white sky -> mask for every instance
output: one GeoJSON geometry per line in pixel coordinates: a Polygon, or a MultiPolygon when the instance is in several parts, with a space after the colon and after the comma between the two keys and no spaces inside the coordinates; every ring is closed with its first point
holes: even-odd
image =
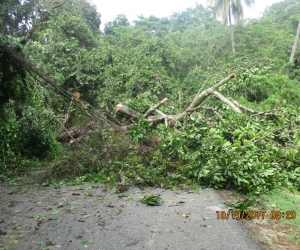
{"type": "MultiPolygon", "coordinates": [[[[160,18],[163,17],[169,17],[172,13],[185,11],[188,7],[194,8],[196,5],[196,3],[201,4],[207,7],[207,0],[91,0],[92,3],[96,5],[99,13],[101,13],[101,29],[104,29],[104,24],[108,22],[113,21],[118,14],[122,14],[126,15],[130,22],[137,20],[139,15],[143,14],[145,18],[153,15],[160,18]]],[[[250,9],[244,7],[244,18],[255,18],[260,17],[266,7],[272,5],[273,3],[283,1],[281,0],[256,0],[254,6],[250,9]]]]}

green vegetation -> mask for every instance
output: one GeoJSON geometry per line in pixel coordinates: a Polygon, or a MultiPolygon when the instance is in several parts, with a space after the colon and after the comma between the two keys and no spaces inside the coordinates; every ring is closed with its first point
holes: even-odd
{"type": "MultiPolygon", "coordinates": [[[[300,53],[298,48],[292,63],[289,60],[300,16],[300,1],[285,0],[270,7],[260,19],[240,21],[229,27],[214,19],[214,8],[199,5],[166,18],[140,17],[131,26],[125,15],[118,15],[115,20],[105,25],[104,32],[100,31],[100,15],[87,0],[54,1],[34,0],[21,1],[15,0],[2,3],[0,7],[0,117],[0,179],[8,181],[35,166],[46,165],[51,167],[51,178],[42,180],[43,185],[50,185],[54,178],[61,180],[104,182],[113,186],[119,182],[119,171],[123,173],[127,185],[156,186],[171,188],[194,186],[234,189],[242,193],[261,194],[279,188],[300,189],[300,122],[299,107],[300,103],[299,72],[300,53]],[[227,104],[212,94],[192,112],[181,113],[192,103],[196,94],[213,86],[229,75],[233,78],[217,90],[228,100],[227,104]],[[168,101],[159,107],[161,114],[172,115],[183,114],[175,124],[165,127],[165,119],[150,122],[143,114],[166,97],[168,101]],[[119,102],[141,114],[133,117],[114,110],[119,102]],[[238,105],[233,101],[238,101],[241,113],[234,112],[231,106],[238,105]],[[232,52],[231,30],[234,31],[234,45],[236,53],[232,52]],[[288,78],[285,74],[289,67],[291,71],[288,78]]],[[[241,17],[242,9],[232,5],[233,10],[241,17]]]]}
{"type": "Polygon", "coordinates": [[[300,222],[300,218],[297,212],[299,205],[300,201],[300,197],[299,193],[297,194],[293,194],[284,192],[278,192],[274,191],[267,195],[266,194],[261,196],[262,200],[267,206],[268,211],[274,211],[270,213],[271,220],[279,222],[284,227],[291,227],[296,229],[292,230],[288,236],[289,239],[299,245],[300,243],[300,236],[299,232],[300,222]]]}
{"type": "Polygon", "coordinates": [[[163,201],[163,200],[160,196],[156,196],[153,194],[149,194],[151,195],[142,198],[141,201],[144,204],[151,206],[158,206],[162,205],[163,201]]]}

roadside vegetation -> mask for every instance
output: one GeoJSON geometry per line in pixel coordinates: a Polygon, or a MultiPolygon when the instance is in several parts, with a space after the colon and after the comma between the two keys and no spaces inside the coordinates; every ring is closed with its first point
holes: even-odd
{"type": "Polygon", "coordinates": [[[192,184],[217,188],[231,188],[242,192],[256,194],[264,193],[278,187],[300,190],[299,147],[299,51],[295,54],[293,62],[289,62],[290,55],[298,25],[300,3],[296,1],[286,1],[275,4],[258,20],[241,20],[230,25],[234,31],[235,43],[235,53],[231,49],[230,28],[215,19],[213,9],[201,5],[162,19],[152,16],[148,18],[141,17],[131,26],[124,15],[117,16],[114,22],[105,24],[103,33],[99,30],[100,16],[95,7],[83,0],[57,2],[26,1],[20,5],[17,1],[8,1],[1,5],[1,107],[1,179],[11,178],[31,166],[54,161],[53,172],[55,177],[98,181],[119,182],[119,171],[123,172],[127,183],[174,188],[192,184]],[[178,120],[165,119],[149,121],[143,114],[166,97],[168,101],[159,107],[160,113],[174,116],[182,114],[178,120]],[[218,88],[219,95],[212,94],[186,111],[196,95],[214,86],[228,76],[232,76],[230,80],[218,88]],[[141,114],[134,116],[114,111],[119,103],[141,114]],[[290,74],[285,75],[290,66],[290,74]],[[224,97],[225,101],[220,100],[220,95],[224,97]],[[12,15],[14,10],[17,18],[12,15]]]}
{"type": "MultiPolygon", "coordinates": [[[[300,28],[300,0],[287,0],[271,5],[260,19],[242,20],[242,10],[231,4],[232,19],[221,12],[223,23],[215,19],[217,8],[199,5],[166,18],[148,17],[141,16],[131,25],[125,15],[118,15],[113,22],[101,24],[101,16],[93,5],[85,0],[54,1],[34,0],[1,2],[0,13],[0,179],[7,182],[36,169],[47,169],[47,174],[38,180],[44,186],[56,183],[91,181],[115,186],[122,181],[123,185],[154,186],[169,188],[206,187],[235,190],[240,194],[261,197],[276,189],[289,190],[295,193],[300,192],[300,53],[297,47],[297,32],[300,28]],[[227,77],[231,78],[215,89],[213,88],[227,77]]],[[[292,236],[299,243],[299,233],[292,236]]],[[[210,1],[214,4],[222,1],[210,1]]]]}

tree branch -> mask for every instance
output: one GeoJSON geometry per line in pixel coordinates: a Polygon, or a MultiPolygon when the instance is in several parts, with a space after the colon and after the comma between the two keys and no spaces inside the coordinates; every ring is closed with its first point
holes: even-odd
{"type": "Polygon", "coordinates": [[[168,101],[168,98],[165,98],[162,100],[157,104],[151,108],[145,113],[143,117],[145,118],[149,117],[152,112],[153,112],[157,109],[167,101],[168,101]]]}
{"type": "Polygon", "coordinates": [[[195,111],[199,109],[211,110],[221,121],[222,123],[226,123],[226,122],[216,110],[217,109],[205,106],[197,106],[199,107],[194,107],[196,108],[186,110],[187,112],[191,112],[195,111]]]}
{"type": "MultiPolygon", "coordinates": [[[[183,112],[177,115],[169,115],[153,116],[149,116],[150,114],[168,100],[166,98],[147,111],[144,116],[149,122],[160,122],[167,119],[169,122],[169,126],[175,126],[176,122],[184,119],[188,112],[190,112],[196,108],[200,107],[200,105],[208,96],[212,94],[216,95],[219,99],[231,107],[237,114],[242,112],[230,101],[225,97],[218,92],[217,89],[235,77],[235,74],[231,74],[231,75],[225,78],[221,81],[213,86],[200,93],[198,92],[194,99],[188,108],[183,112]]],[[[137,117],[141,114],[121,104],[117,104],[117,112],[121,112],[126,114],[132,117],[137,117]]],[[[218,116],[215,110],[214,113],[222,120],[220,121],[224,121],[219,114],[218,116]]],[[[213,74],[210,78],[214,76],[213,74]]]]}
{"type": "Polygon", "coordinates": [[[49,84],[53,87],[59,92],[61,93],[69,99],[71,100],[72,98],[67,92],[63,90],[51,80],[44,75],[36,68],[31,65],[30,62],[29,62],[17,52],[13,50],[7,46],[3,44],[0,44],[1,47],[6,51],[8,56],[15,61],[19,63],[25,68],[29,71],[33,72],[49,84]]]}
{"type": "Polygon", "coordinates": [[[166,115],[162,112],[158,110],[154,110],[161,115],[165,120],[165,124],[167,128],[168,126],[168,120],[166,115]]]}
{"type": "MultiPolygon", "coordinates": [[[[25,41],[27,42],[32,35],[33,33],[37,28],[40,24],[48,20],[50,15],[51,14],[47,11],[46,11],[43,16],[36,21],[32,26],[30,30],[29,30],[25,36],[25,41]]],[[[53,2],[53,7],[52,5],[51,10],[53,10],[59,7],[67,2],[69,0],[63,0],[65,1],[57,2],[53,2]]]]}
{"type": "MultiPolygon", "coordinates": [[[[197,95],[196,95],[194,99],[190,105],[187,109],[187,110],[192,109],[198,106],[210,95],[214,93],[218,88],[226,83],[235,77],[235,74],[231,74],[231,75],[225,78],[221,81],[213,86],[209,88],[197,95]]],[[[170,121],[170,126],[174,126],[177,121],[181,121],[186,116],[187,112],[188,111],[185,111],[175,117],[174,119],[170,121]]]]}
{"type": "Polygon", "coordinates": [[[241,112],[242,114],[241,110],[228,99],[220,93],[218,91],[214,91],[213,94],[217,97],[223,102],[232,108],[235,112],[240,114],[241,112]]]}
{"type": "Polygon", "coordinates": [[[119,112],[121,112],[128,115],[132,117],[139,117],[140,115],[140,113],[131,109],[128,107],[124,105],[120,104],[119,103],[116,107],[116,111],[119,112]]]}
{"type": "Polygon", "coordinates": [[[253,110],[246,107],[239,103],[240,102],[234,101],[234,104],[242,109],[243,109],[248,112],[252,113],[256,115],[262,115],[267,116],[271,115],[276,116],[281,116],[281,115],[273,113],[274,112],[265,112],[253,110]]]}
{"type": "Polygon", "coordinates": [[[196,95],[196,96],[200,94],[205,85],[209,82],[209,80],[215,76],[220,75],[218,74],[213,74],[209,76],[209,77],[201,87],[196,95]]]}

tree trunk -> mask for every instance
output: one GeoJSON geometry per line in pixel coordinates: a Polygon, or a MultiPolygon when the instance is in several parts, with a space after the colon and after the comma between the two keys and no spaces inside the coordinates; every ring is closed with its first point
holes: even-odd
{"type": "MultiPolygon", "coordinates": [[[[296,53],[297,47],[298,42],[300,33],[300,21],[299,19],[298,27],[296,35],[294,42],[293,48],[292,51],[290,58],[289,63],[292,63],[294,61],[294,57],[296,53]]],[[[286,77],[289,77],[291,67],[290,65],[287,69],[286,73],[286,77]]]]}
{"type": "Polygon", "coordinates": [[[47,77],[36,68],[28,61],[21,55],[17,52],[5,45],[0,43],[0,45],[10,58],[15,61],[22,65],[24,68],[30,72],[33,72],[49,84],[53,87],[60,93],[69,99],[72,100],[72,98],[67,92],[63,90],[53,81],[47,77]]]}
{"type": "Polygon", "coordinates": [[[231,15],[231,7],[232,9],[231,5],[233,4],[230,4],[228,17],[229,17],[230,30],[231,36],[232,52],[234,53],[236,52],[235,47],[234,37],[232,24],[231,15]]]}

